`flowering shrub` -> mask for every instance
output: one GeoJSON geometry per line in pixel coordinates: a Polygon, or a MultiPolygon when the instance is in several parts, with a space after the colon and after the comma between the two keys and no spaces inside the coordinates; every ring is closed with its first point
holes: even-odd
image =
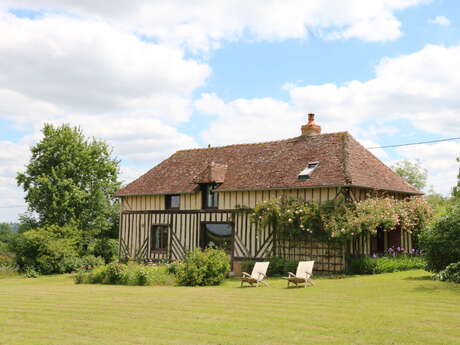
{"type": "Polygon", "coordinates": [[[422,229],[428,222],[431,217],[431,209],[427,202],[420,198],[413,198],[406,200],[399,200],[391,198],[371,198],[349,205],[349,207],[342,208],[325,219],[325,227],[329,232],[332,237],[349,237],[368,231],[374,236],[379,228],[384,231],[401,230],[410,233],[416,232],[422,229]]]}
{"type": "Polygon", "coordinates": [[[455,262],[457,263],[452,263],[448,265],[445,269],[436,274],[432,277],[436,280],[453,282],[456,283],[460,283],[460,262],[455,262]]]}
{"type": "Polygon", "coordinates": [[[281,198],[268,201],[257,204],[254,209],[246,209],[249,214],[251,222],[263,227],[270,226],[275,230],[278,236],[287,239],[292,238],[313,236],[316,237],[327,237],[324,231],[322,213],[324,213],[326,207],[322,204],[294,199],[281,198]]]}
{"type": "Polygon", "coordinates": [[[309,236],[318,239],[342,239],[349,238],[364,232],[376,234],[378,229],[385,231],[400,230],[412,233],[420,230],[426,225],[431,216],[431,209],[426,201],[420,198],[414,198],[406,200],[398,200],[391,198],[371,198],[355,203],[347,203],[342,200],[336,201],[330,201],[322,203],[282,198],[259,203],[254,209],[241,208],[249,213],[251,221],[262,227],[271,226],[275,231],[278,237],[289,239],[309,236]]]}

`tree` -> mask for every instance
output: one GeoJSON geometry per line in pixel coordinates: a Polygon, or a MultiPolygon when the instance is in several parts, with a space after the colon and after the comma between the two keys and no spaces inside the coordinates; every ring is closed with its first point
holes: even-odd
{"type": "Polygon", "coordinates": [[[408,160],[403,160],[394,164],[392,167],[393,170],[404,179],[411,185],[421,191],[426,185],[427,177],[427,170],[421,167],[421,165],[419,161],[412,162],[408,160]]]}
{"type": "MultiPolygon", "coordinates": [[[[460,197],[460,170],[459,168],[459,172],[457,176],[457,185],[453,188],[452,192],[452,196],[456,199],[458,200],[460,197]]],[[[460,158],[455,159],[460,163],[460,158]]]]}
{"type": "Polygon", "coordinates": [[[25,172],[17,174],[17,184],[22,186],[26,194],[25,199],[28,205],[29,213],[26,218],[37,218],[29,219],[29,223],[39,227],[55,225],[62,227],[71,224],[82,231],[82,244],[85,248],[92,239],[103,234],[111,233],[114,226],[112,219],[116,208],[113,196],[120,185],[118,181],[119,161],[111,157],[112,151],[105,142],[92,139],[87,139],[79,128],[66,125],[56,127],[46,123],[42,131],[44,136],[41,141],[31,148],[32,155],[25,172]]]}
{"type": "Polygon", "coordinates": [[[425,196],[425,198],[430,205],[433,210],[433,218],[435,219],[448,213],[449,210],[453,204],[453,200],[451,197],[443,196],[442,194],[438,193],[431,186],[425,196]]]}

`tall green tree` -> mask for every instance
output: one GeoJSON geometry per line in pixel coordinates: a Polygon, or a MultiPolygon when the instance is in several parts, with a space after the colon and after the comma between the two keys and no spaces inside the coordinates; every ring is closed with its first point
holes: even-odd
{"type": "Polygon", "coordinates": [[[116,226],[113,221],[117,208],[113,196],[120,185],[118,181],[119,161],[112,157],[112,149],[103,141],[86,138],[79,127],[72,127],[68,125],[56,126],[46,123],[43,129],[43,139],[30,149],[32,154],[25,172],[17,174],[17,182],[24,190],[26,194],[25,199],[28,205],[29,215],[34,215],[35,219],[29,223],[39,226],[48,226],[52,225],[63,226],[71,224],[81,230],[82,234],[83,246],[87,245],[93,239],[104,234],[113,233],[112,229],[116,226]]]}
{"type": "Polygon", "coordinates": [[[403,160],[398,162],[391,167],[395,172],[403,178],[411,185],[419,190],[421,190],[426,187],[427,177],[427,170],[422,167],[419,161],[412,162],[408,160],[403,160]]]}

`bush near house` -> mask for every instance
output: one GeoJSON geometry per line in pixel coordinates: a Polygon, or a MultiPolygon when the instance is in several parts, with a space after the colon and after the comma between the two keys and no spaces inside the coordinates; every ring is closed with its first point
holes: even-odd
{"type": "Polygon", "coordinates": [[[375,257],[377,258],[366,256],[352,257],[348,258],[346,269],[346,274],[375,274],[386,273],[416,269],[422,269],[425,267],[426,263],[422,256],[401,254],[395,256],[389,255],[381,257],[375,257]]]}
{"type": "Polygon", "coordinates": [[[97,267],[88,270],[84,269],[80,270],[76,275],[74,279],[76,284],[103,284],[126,285],[138,285],[142,286],[157,285],[172,285],[176,282],[174,276],[169,273],[167,268],[165,265],[157,266],[149,266],[131,263],[130,264],[110,263],[110,264],[97,267]]]}
{"type": "Polygon", "coordinates": [[[222,250],[208,248],[204,250],[198,248],[187,254],[183,262],[175,267],[176,276],[178,284],[184,286],[207,286],[218,285],[222,283],[230,270],[230,257],[222,250]]]}
{"type": "Polygon", "coordinates": [[[57,226],[53,225],[35,229],[26,232],[14,240],[11,244],[11,246],[16,255],[16,259],[20,269],[24,271],[28,267],[33,268],[41,274],[66,273],[74,271],[78,266],[78,232],[73,226],[57,226]]]}
{"type": "Polygon", "coordinates": [[[459,262],[460,260],[460,205],[451,209],[449,213],[439,218],[422,232],[419,237],[419,243],[427,262],[427,270],[434,272],[439,272],[445,269],[449,264],[459,262]]]}

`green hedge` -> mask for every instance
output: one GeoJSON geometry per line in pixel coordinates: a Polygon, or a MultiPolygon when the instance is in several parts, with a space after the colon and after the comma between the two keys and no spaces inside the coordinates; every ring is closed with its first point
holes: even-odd
{"type": "Polygon", "coordinates": [[[154,285],[174,285],[175,281],[174,276],[169,273],[166,265],[158,266],[149,266],[131,263],[130,264],[110,263],[111,264],[100,266],[89,270],[81,269],[76,275],[74,279],[76,284],[103,284],[126,285],[139,285],[143,286],[154,285]]]}
{"type": "Polygon", "coordinates": [[[422,256],[408,255],[398,255],[396,256],[386,256],[375,258],[366,256],[354,257],[349,257],[347,261],[346,270],[346,274],[376,274],[394,272],[415,269],[424,269],[426,264],[425,260],[422,256]]]}

